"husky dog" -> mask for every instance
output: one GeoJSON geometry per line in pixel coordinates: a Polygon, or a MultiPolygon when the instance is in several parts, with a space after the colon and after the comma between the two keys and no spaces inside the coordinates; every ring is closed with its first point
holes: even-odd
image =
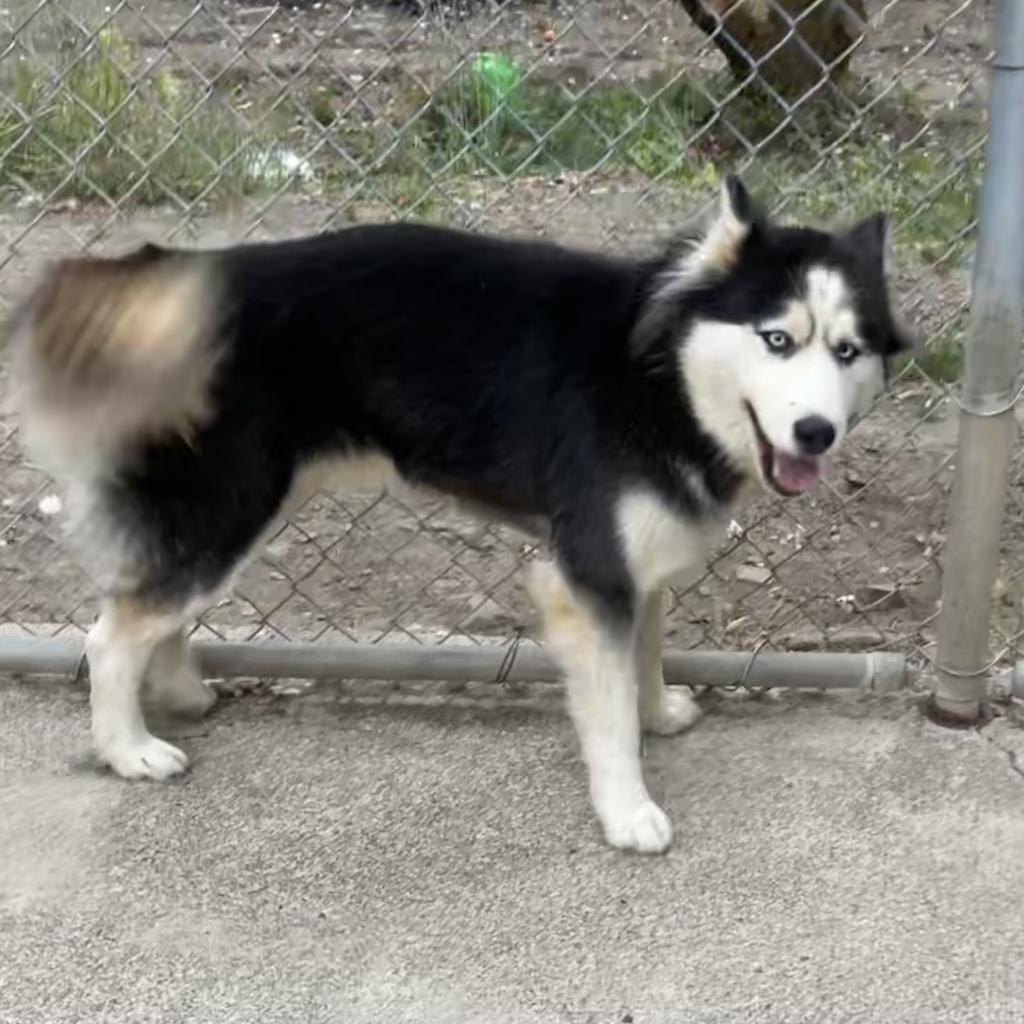
{"type": "Polygon", "coordinates": [[[184,629],[222,590],[325,460],[362,476],[388,473],[536,528],[550,541],[554,562],[536,570],[530,589],[543,614],[550,648],[563,669],[597,815],[611,845],[653,854],[670,846],[671,821],[647,794],[640,761],[640,730],[669,735],[690,726],[700,713],[688,692],[664,687],[661,668],[662,589],[699,572],[748,484],[790,496],[814,486],[854,415],[882,385],[887,360],[908,344],[891,311],[886,286],[887,219],[879,214],[842,233],[778,226],[762,216],[739,179],[728,178],[716,217],[693,244],[650,259],[611,258],[538,241],[502,240],[420,225],[362,226],[318,237],[200,252],[146,246],[124,257],[70,259],[52,267],[13,317],[26,442],[43,464],[68,480],[84,549],[96,557],[106,601],[88,638],[93,740],[99,758],[123,778],[165,779],[186,770],[185,753],[149,733],[139,703],[143,685],[178,710],[203,711],[212,700],[189,654],[184,629]]]}

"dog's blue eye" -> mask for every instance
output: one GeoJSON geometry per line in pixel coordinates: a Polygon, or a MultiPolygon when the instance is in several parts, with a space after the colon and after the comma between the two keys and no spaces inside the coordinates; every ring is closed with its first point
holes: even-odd
{"type": "Polygon", "coordinates": [[[760,333],[767,346],[772,351],[780,354],[790,351],[794,346],[794,342],[791,336],[787,332],[779,330],[768,330],[760,333]]]}
{"type": "Polygon", "coordinates": [[[847,341],[843,341],[836,347],[835,352],[836,357],[841,363],[848,364],[853,362],[859,354],[859,350],[851,343],[847,341]]]}

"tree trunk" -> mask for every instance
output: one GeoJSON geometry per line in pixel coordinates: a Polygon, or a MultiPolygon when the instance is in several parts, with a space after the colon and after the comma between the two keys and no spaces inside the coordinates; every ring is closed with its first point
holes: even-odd
{"type": "Polygon", "coordinates": [[[726,58],[734,77],[742,81],[750,77],[765,81],[777,90],[789,96],[800,95],[826,79],[838,80],[845,74],[853,49],[861,42],[867,18],[863,0],[680,0],[681,5],[698,28],[710,37],[726,58]]]}

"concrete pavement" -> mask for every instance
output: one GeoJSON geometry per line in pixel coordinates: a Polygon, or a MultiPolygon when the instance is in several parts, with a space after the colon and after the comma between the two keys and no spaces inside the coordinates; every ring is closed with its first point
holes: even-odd
{"type": "Polygon", "coordinates": [[[559,700],[542,687],[520,699],[356,702],[327,689],[302,697],[231,700],[183,742],[195,761],[190,775],[172,785],[126,784],[93,770],[85,756],[86,695],[66,683],[0,680],[0,1021],[4,1024],[221,1024],[463,1024],[832,1024],[1003,1024],[1024,1022],[1024,731],[1002,719],[980,731],[950,732],[924,721],[911,700],[788,694],[776,699],[713,699],[695,733],[648,743],[649,784],[676,822],[677,840],[669,856],[646,860],[604,848],[587,804],[573,737],[559,700]]]}

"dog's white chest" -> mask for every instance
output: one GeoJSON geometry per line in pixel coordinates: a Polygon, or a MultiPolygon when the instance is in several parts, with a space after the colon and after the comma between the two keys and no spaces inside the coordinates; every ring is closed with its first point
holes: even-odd
{"type": "Polygon", "coordinates": [[[617,506],[617,520],[627,562],[636,586],[643,591],[650,591],[672,584],[690,581],[703,570],[710,553],[725,536],[725,516],[711,520],[699,520],[682,515],[670,507],[658,496],[648,491],[638,490],[623,494],[617,506]]]}

